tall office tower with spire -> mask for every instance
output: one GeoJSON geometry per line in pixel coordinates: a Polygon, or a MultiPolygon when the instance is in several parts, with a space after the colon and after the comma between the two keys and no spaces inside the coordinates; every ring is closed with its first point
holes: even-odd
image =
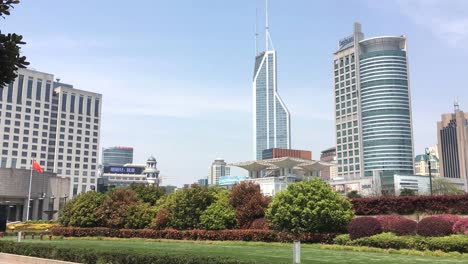
{"type": "Polygon", "coordinates": [[[253,103],[254,109],[253,113],[254,141],[254,155],[257,160],[262,159],[262,154],[263,150],[273,148],[279,148],[288,149],[291,147],[290,114],[286,106],[280,97],[277,91],[277,60],[276,51],[270,47],[271,38],[269,34],[268,19],[268,1],[266,1],[266,20],[265,51],[259,53],[257,46],[257,31],[256,34],[256,54],[253,81],[253,103]]]}
{"type": "Polygon", "coordinates": [[[458,102],[455,102],[454,109],[454,113],[447,113],[442,115],[441,121],[437,122],[438,146],[438,150],[440,159],[440,175],[445,178],[458,179],[465,185],[465,191],[468,191],[468,118],[468,114],[460,110],[458,102]]]}
{"type": "Polygon", "coordinates": [[[373,176],[376,171],[392,180],[394,174],[409,175],[414,174],[413,161],[413,141],[410,92],[409,87],[406,42],[405,36],[388,36],[365,39],[359,23],[354,23],[354,34],[339,41],[338,49],[334,54],[333,62],[336,130],[336,137],[338,168],[338,176],[356,179],[365,176],[373,176]]]}

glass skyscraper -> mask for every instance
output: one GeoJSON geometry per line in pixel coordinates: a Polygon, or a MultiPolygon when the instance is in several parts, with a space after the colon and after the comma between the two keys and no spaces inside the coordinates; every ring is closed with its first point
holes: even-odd
{"type": "Polygon", "coordinates": [[[338,170],[338,176],[356,179],[365,176],[373,176],[377,170],[382,176],[405,175],[413,175],[413,144],[411,106],[408,76],[406,41],[405,36],[389,37],[379,37],[364,39],[360,24],[355,23],[353,35],[340,40],[338,50],[334,55],[334,81],[336,130],[338,170]]]}
{"type": "Polygon", "coordinates": [[[255,159],[261,160],[263,150],[273,148],[280,148],[289,149],[291,145],[290,124],[290,114],[286,106],[277,92],[277,64],[276,51],[272,50],[268,50],[260,53],[256,56],[253,80],[254,116],[254,145],[255,159]]]}
{"type": "Polygon", "coordinates": [[[116,146],[118,147],[103,148],[102,153],[103,162],[103,166],[122,166],[128,163],[133,163],[133,148],[131,147],[126,147],[116,146]]]}

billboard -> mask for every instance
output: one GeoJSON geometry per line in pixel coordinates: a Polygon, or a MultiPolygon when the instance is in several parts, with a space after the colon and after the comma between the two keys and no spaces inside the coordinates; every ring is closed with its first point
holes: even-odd
{"type": "Polygon", "coordinates": [[[114,166],[105,166],[104,169],[104,173],[124,174],[142,174],[144,168],[140,167],[132,167],[114,166]]]}
{"type": "Polygon", "coordinates": [[[248,176],[221,176],[220,178],[219,176],[218,183],[220,185],[233,185],[242,181],[248,178],[246,177],[248,176]]]}

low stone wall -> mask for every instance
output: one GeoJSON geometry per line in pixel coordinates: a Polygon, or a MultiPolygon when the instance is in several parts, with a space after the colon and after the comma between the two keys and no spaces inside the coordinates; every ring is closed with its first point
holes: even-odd
{"type": "Polygon", "coordinates": [[[46,259],[32,257],[26,256],[16,255],[12,254],[0,253],[0,263],[15,264],[76,264],[78,263],[62,261],[46,259]]]}

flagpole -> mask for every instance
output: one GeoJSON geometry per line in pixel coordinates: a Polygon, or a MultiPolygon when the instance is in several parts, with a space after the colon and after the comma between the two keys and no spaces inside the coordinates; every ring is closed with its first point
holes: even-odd
{"type": "Polygon", "coordinates": [[[27,204],[26,221],[30,220],[29,219],[30,206],[31,194],[32,177],[33,171],[33,164],[34,160],[33,159],[31,163],[29,184],[28,199],[27,204]]]}

